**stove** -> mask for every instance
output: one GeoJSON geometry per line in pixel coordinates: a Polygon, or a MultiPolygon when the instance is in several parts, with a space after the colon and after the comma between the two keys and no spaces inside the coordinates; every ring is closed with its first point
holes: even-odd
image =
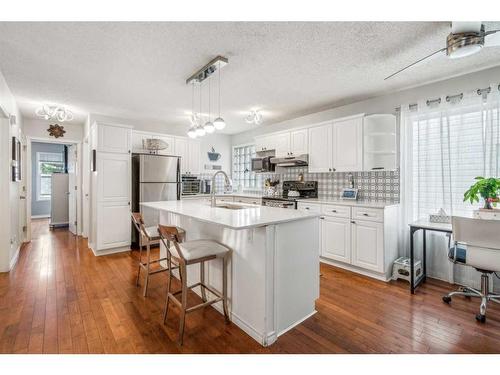
{"type": "Polygon", "coordinates": [[[307,181],[303,182],[293,181],[283,181],[283,193],[281,196],[263,197],[262,201],[262,205],[271,207],[288,208],[297,209],[297,199],[318,198],[318,181],[307,181]]]}

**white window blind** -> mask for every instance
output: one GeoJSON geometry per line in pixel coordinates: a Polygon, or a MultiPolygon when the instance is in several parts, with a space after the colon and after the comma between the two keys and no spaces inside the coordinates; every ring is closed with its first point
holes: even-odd
{"type": "Polygon", "coordinates": [[[463,201],[464,192],[475,182],[474,178],[478,176],[489,177],[498,177],[500,169],[500,137],[499,106],[498,101],[487,104],[480,102],[469,105],[459,103],[444,109],[410,114],[411,132],[411,172],[412,184],[406,188],[411,189],[413,219],[425,217],[443,207],[449,215],[471,216],[473,210],[484,204],[471,204],[463,201]]]}
{"type": "Polygon", "coordinates": [[[251,145],[247,145],[237,146],[233,148],[233,163],[232,174],[233,186],[238,189],[254,189],[258,188],[257,183],[257,174],[251,171],[251,159],[256,156],[255,145],[251,145]]]}

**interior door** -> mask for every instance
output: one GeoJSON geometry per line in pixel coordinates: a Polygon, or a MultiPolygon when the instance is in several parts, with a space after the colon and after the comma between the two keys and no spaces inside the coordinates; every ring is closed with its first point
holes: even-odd
{"type": "Polygon", "coordinates": [[[69,231],[76,236],[77,232],[77,204],[76,200],[77,196],[77,172],[76,168],[77,162],[77,145],[72,145],[68,147],[68,158],[67,162],[68,176],[68,207],[69,227],[69,231]]]}

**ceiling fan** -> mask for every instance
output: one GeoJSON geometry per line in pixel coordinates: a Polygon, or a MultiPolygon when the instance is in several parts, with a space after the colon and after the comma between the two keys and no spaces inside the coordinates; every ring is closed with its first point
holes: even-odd
{"type": "Polygon", "coordinates": [[[500,47],[500,29],[486,31],[481,21],[476,22],[451,22],[451,33],[446,37],[446,46],[410,64],[383,79],[386,80],[427,59],[433,56],[446,51],[446,57],[453,59],[469,56],[478,52],[484,47],[500,47]]]}

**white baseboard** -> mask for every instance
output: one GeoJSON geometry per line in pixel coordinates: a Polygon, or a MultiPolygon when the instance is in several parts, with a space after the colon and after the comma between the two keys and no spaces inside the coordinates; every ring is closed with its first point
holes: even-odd
{"type": "Polygon", "coordinates": [[[320,262],[347,270],[356,273],[373,278],[379,280],[386,282],[390,282],[391,278],[386,276],[384,273],[379,273],[367,270],[362,269],[351,265],[320,257],[320,262]]]}
{"type": "Polygon", "coordinates": [[[125,246],[127,247],[120,247],[102,250],[96,251],[91,247],[89,247],[92,251],[95,256],[103,256],[112,254],[117,253],[126,252],[131,251],[130,246],[125,246]]]}
{"type": "Polygon", "coordinates": [[[282,335],[295,327],[311,317],[317,313],[318,312],[314,309],[311,313],[305,316],[305,317],[294,323],[277,334],[277,338],[278,337],[282,335]]]}
{"type": "Polygon", "coordinates": [[[22,245],[20,245],[17,249],[15,254],[11,259],[9,265],[9,271],[13,269],[17,262],[19,257],[20,251],[22,245]]]}

